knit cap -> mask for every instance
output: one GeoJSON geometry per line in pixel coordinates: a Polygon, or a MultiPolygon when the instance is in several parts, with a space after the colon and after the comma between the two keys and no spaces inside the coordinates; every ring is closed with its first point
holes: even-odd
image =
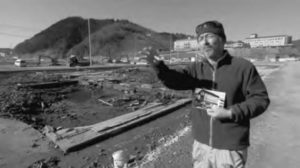
{"type": "Polygon", "coordinates": [[[206,21],[208,22],[203,22],[205,23],[199,24],[196,28],[197,39],[201,34],[206,33],[211,33],[215,34],[219,36],[225,41],[226,41],[226,35],[225,35],[223,26],[220,22],[216,21],[206,21]]]}

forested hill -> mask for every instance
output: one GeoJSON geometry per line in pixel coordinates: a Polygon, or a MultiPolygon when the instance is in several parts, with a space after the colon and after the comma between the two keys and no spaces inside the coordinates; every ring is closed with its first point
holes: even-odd
{"type": "MultiPolygon", "coordinates": [[[[181,34],[159,33],[139,25],[126,20],[106,19],[104,20],[90,19],[90,35],[91,41],[92,55],[97,56],[117,57],[123,55],[132,55],[144,47],[150,45],[163,50],[169,50],[170,46],[175,40],[180,39],[187,38],[187,35],[181,34]]],[[[88,20],[80,17],[69,17],[54,24],[30,38],[19,44],[13,50],[19,55],[31,55],[33,56],[43,54],[48,56],[61,58],[66,57],[71,54],[74,54],[84,56],[88,55],[89,49],[88,20]]]]}

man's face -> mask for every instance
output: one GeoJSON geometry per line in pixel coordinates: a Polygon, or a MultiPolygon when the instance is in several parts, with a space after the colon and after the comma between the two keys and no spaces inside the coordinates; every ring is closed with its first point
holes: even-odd
{"type": "Polygon", "coordinates": [[[202,54],[207,58],[214,60],[216,60],[222,56],[223,54],[224,46],[224,42],[222,39],[222,38],[215,34],[211,33],[204,33],[200,35],[197,40],[198,42],[199,47],[201,54],[202,54]]]}

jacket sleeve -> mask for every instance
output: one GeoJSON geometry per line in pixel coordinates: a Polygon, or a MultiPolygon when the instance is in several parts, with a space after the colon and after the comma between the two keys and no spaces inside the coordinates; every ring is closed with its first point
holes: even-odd
{"type": "Polygon", "coordinates": [[[196,85],[198,80],[195,77],[195,71],[193,71],[192,67],[190,67],[188,66],[182,69],[171,69],[167,66],[165,65],[163,61],[159,61],[157,64],[153,65],[153,67],[157,75],[157,76],[162,82],[165,86],[171,89],[178,90],[185,90],[194,89],[196,85]]]}
{"type": "Polygon", "coordinates": [[[257,116],[263,113],[267,108],[270,102],[265,84],[263,82],[254,65],[252,65],[249,69],[244,75],[243,87],[243,91],[245,96],[245,101],[242,102],[234,105],[231,107],[232,111],[232,119],[236,122],[241,122],[245,120],[248,120],[257,116]]]}

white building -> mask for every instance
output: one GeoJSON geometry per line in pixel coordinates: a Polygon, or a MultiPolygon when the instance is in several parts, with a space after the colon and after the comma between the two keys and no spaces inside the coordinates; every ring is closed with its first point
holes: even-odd
{"type": "MultiPolygon", "coordinates": [[[[197,41],[197,39],[187,38],[189,39],[185,39],[177,40],[174,42],[174,50],[177,51],[195,50],[197,50],[198,46],[197,41]]],[[[227,48],[241,48],[246,46],[244,42],[227,42],[224,47],[227,48]]]]}
{"type": "Polygon", "coordinates": [[[174,41],[174,50],[176,51],[189,50],[193,50],[197,49],[197,40],[193,38],[189,38],[187,39],[183,39],[174,41]]]}
{"type": "Polygon", "coordinates": [[[249,44],[251,48],[264,47],[271,47],[286,46],[290,46],[292,41],[292,37],[287,35],[283,35],[267,36],[258,37],[257,34],[251,34],[249,38],[247,38],[242,42],[249,44]]]}
{"type": "Polygon", "coordinates": [[[5,57],[6,56],[14,54],[13,53],[12,49],[8,48],[0,48],[0,56],[5,57]]]}

